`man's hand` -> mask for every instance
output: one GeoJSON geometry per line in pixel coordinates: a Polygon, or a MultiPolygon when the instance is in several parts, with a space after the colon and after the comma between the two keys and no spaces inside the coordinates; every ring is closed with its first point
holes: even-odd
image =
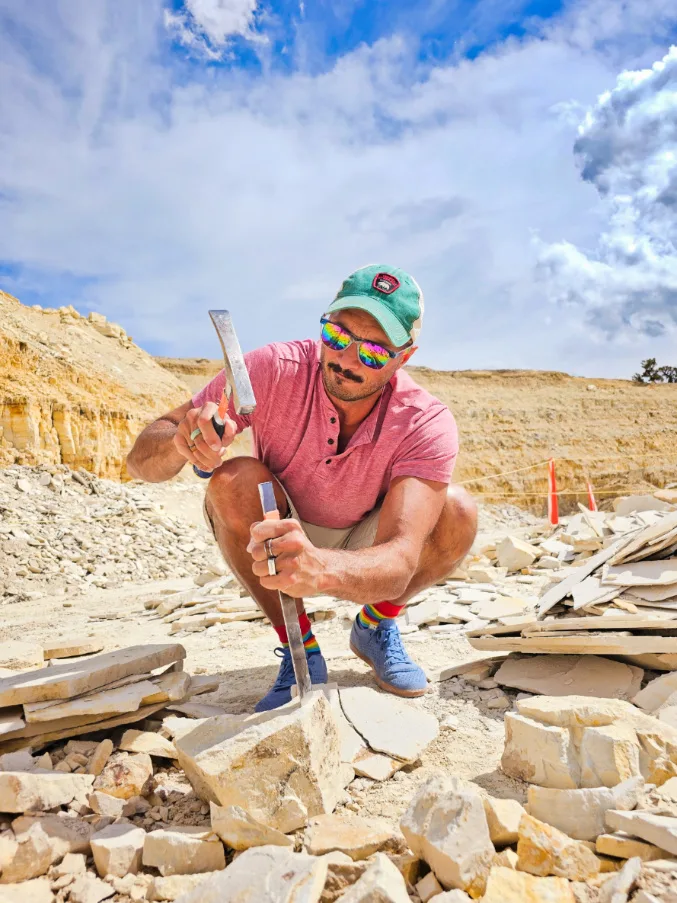
{"type": "Polygon", "coordinates": [[[234,440],[237,430],[235,422],[226,415],[224,433],[221,439],[215,431],[211,419],[218,409],[218,405],[212,402],[207,402],[200,408],[191,408],[179,424],[174,439],[174,444],[179,454],[203,471],[212,472],[223,463],[225,453],[234,440]],[[189,437],[196,428],[201,432],[193,440],[189,437]]]}
{"type": "Polygon", "coordinates": [[[315,595],[322,592],[326,575],[325,550],[316,548],[307,537],[298,521],[291,519],[283,520],[267,520],[251,524],[251,539],[247,548],[254,560],[252,568],[254,574],[260,578],[261,585],[267,589],[281,591],[295,598],[315,595]],[[263,543],[271,539],[270,546],[275,559],[277,576],[270,576],[268,572],[268,553],[263,543]]]}

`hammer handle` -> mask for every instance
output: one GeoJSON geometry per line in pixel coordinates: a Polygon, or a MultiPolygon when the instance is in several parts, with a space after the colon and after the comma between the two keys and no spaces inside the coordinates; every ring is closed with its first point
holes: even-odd
{"type": "MultiPolygon", "coordinates": [[[[218,418],[218,415],[213,415],[211,423],[219,438],[222,438],[225,430],[225,423],[218,418]]],[[[193,469],[196,475],[203,479],[207,479],[211,477],[213,471],[202,471],[195,465],[193,465],[193,469]]]]}

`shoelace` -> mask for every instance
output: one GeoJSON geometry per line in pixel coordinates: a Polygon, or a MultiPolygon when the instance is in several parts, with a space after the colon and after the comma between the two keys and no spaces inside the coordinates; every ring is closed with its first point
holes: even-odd
{"type": "Polygon", "coordinates": [[[396,627],[387,630],[381,629],[377,638],[381,650],[385,652],[385,664],[404,664],[409,662],[409,657],[403,646],[399,632],[396,627]]]}
{"type": "Polygon", "coordinates": [[[284,688],[295,682],[295,678],[290,651],[281,647],[276,647],[274,653],[277,657],[282,659],[282,664],[273,688],[284,688]]]}

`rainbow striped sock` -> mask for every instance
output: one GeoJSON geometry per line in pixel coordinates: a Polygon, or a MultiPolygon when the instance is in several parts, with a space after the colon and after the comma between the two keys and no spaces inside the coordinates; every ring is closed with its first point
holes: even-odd
{"type": "Polygon", "coordinates": [[[307,654],[315,653],[320,651],[320,648],[318,642],[313,633],[310,629],[303,637],[304,648],[305,648],[307,654]]]}
{"type": "Polygon", "coordinates": [[[357,619],[362,627],[367,627],[371,629],[376,629],[382,621],[396,618],[404,608],[404,605],[397,605],[394,603],[385,601],[374,604],[368,604],[363,607],[358,614],[357,619]]]}

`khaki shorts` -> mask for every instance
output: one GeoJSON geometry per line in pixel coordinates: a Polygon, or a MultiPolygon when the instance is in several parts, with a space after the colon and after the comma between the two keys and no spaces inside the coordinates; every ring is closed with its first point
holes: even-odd
{"type": "MultiPolygon", "coordinates": [[[[380,514],[380,505],[367,514],[359,523],[351,527],[343,528],[331,528],[310,524],[301,520],[293,501],[280,483],[289,504],[289,513],[287,517],[298,520],[307,536],[313,545],[318,548],[349,550],[353,551],[372,546],[377,532],[380,514]]],[[[215,537],[214,526],[207,510],[205,497],[203,509],[206,522],[215,537]]]]}

